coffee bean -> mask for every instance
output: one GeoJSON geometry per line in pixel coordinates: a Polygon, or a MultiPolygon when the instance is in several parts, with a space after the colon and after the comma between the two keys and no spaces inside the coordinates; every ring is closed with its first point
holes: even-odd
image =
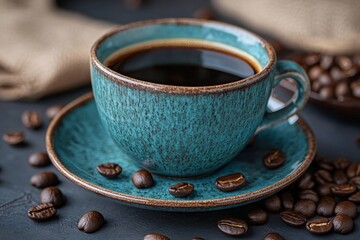
{"type": "Polygon", "coordinates": [[[217,178],[215,184],[218,189],[224,192],[230,192],[238,189],[246,185],[246,180],[245,176],[241,173],[235,173],[227,175],[217,178]]]}
{"type": "Polygon", "coordinates": [[[300,179],[298,182],[298,187],[301,189],[309,189],[313,188],[315,184],[312,180],[312,177],[310,173],[305,173],[300,179]]]}
{"type": "Polygon", "coordinates": [[[281,211],[281,201],[279,196],[278,195],[274,195],[270,197],[266,199],[265,199],[264,203],[265,207],[268,211],[273,213],[277,213],[281,211]]]}
{"type": "Polygon", "coordinates": [[[51,163],[49,157],[47,153],[43,152],[36,152],[32,154],[31,154],[28,160],[28,163],[32,166],[37,167],[41,167],[49,165],[51,163]]]}
{"type": "Polygon", "coordinates": [[[318,195],[315,191],[308,189],[306,190],[304,190],[299,193],[299,199],[305,199],[310,200],[316,203],[319,201],[318,195]]]}
{"type": "Polygon", "coordinates": [[[349,200],[355,203],[360,203],[360,192],[359,191],[355,193],[348,198],[348,200],[349,200]]]}
{"type": "Polygon", "coordinates": [[[152,234],[147,234],[144,238],[144,240],[169,240],[171,239],[161,234],[157,233],[150,233],[152,234]]]}
{"type": "Polygon", "coordinates": [[[353,219],[346,215],[339,214],[332,220],[333,224],[334,231],[338,233],[345,234],[349,233],[353,231],[354,224],[353,219]]]}
{"type": "Polygon", "coordinates": [[[51,203],[53,204],[55,208],[61,207],[63,205],[64,201],[64,197],[61,191],[56,187],[48,187],[44,189],[43,189],[40,195],[40,199],[41,203],[51,203]]]}
{"type": "Polygon", "coordinates": [[[144,169],[140,169],[142,170],[139,170],[132,175],[132,181],[135,187],[139,188],[139,189],[152,187],[154,185],[154,181],[152,176],[151,173],[144,169]]]}
{"type": "Polygon", "coordinates": [[[204,238],[200,237],[193,237],[192,240],[206,240],[204,238]]]}
{"type": "Polygon", "coordinates": [[[209,20],[213,20],[215,18],[215,14],[214,13],[211,9],[207,8],[202,8],[198,9],[198,10],[194,12],[193,17],[195,18],[209,20]]]}
{"type": "Polygon", "coordinates": [[[334,166],[329,162],[324,159],[324,158],[317,156],[316,163],[316,165],[320,168],[324,170],[331,171],[335,170],[334,169],[334,166]]]}
{"type": "Polygon", "coordinates": [[[321,216],[328,217],[334,215],[334,211],[336,204],[336,202],[334,198],[330,196],[324,196],[326,197],[322,197],[319,202],[317,208],[317,214],[321,216]]]}
{"type": "Polygon", "coordinates": [[[316,234],[325,234],[331,231],[333,227],[332,221],[326,218],[320,217],[321,218],[317,218],[310,220],[306,223],[306,227],[309,232],[316,234]]]}
{"type": "Polygon", "coordinates": [[[319,92],[322,86],[320,82],[316,80],[312,82],[311,86],[311,90],[317,92],[319,92]]]}
{"type": "Polygon", "coordinates": [[[256,208],[251,210],[248,212],[248,220],[249,224],[256,225],[262,225],[266,223],[268,219],[268,215],[267,212],[260,208],[256,208]]]}
{"type": "Polygon", "coordinates": [[[351,178],[355,177],[356,176],[360,176],[360,164],[358,163],[354,163],[350,164],[346,171],[348,177],[351,178]]]}
{"type": "Polygon", "coordinates": [[[314,174],[314,178],[316,182],[320,184],[329,183],[333,181],[331,174],[329,171],[321,169],[321,170],[316,171],[314,174]]]}
{"type": "Polygon", "coordinates": [[[284,240],[284,239],[280,234],[275,232],[270,232],[272,233],[268,233],[265,237],[264,240],[284,240]]]}
{"type": "Polygon", "coordinates": [[[333,163],[336,169],[339,169],[344,170],[348,168],[350,164],[350,162],[348,158],[344,157],[339,157],[335,159],[333,163]]]}
{"type": "Polygon", "coordinates": [[[182,182],[170,186],[168,190],[171,195],[178,198],[185,197],[191,194],[194,190],[194,185],[189,183],[183,182],[182,182]]]}
{"type": "Polygon", "coordinates": [[[336,85],[335,89],[335,93],[336,97],[341,99],[341,98],[350,94],[350,89],[347,83],[345,82],[340,82],[336,85]]]}
{"type": "Polygon", "coordinates": [[[305,56],[304,61],[304,62],[307,66],[311,66],[316,64],[319,63],[320,59],[320,56],[321,55],[317,54],[312,53],[314,54],[309,54],[305,56]]]}
{"type": "Polygon", "coordinates": [[[347,196],[352,194],[355,193],[356,189],[356,187],[354,185],[350,184],[345,184],[341,185],[336,185],[330,188],[332,193],[337,196],[347,196]]]}
{"type": "Polygon", "coordinates": [[[360,98],[360,78],[359,80],[353,81],[350,86],[352,91],[353,96],[357,98],[360,98]]]}
{"type": "Polygon", "coordinates": [[[335,184],[331,183],[327,183],[323,184],[321,184],[317,187],[317,191],[321,197],[322,196],[332,195],[331,187],[335,186],[335,184]]]}
{"type": "Polygon", "coordinates": [[[332,67],[330,71],[330,75],[333,80],[335,81],[339,81],[345,78],[346,77],[343,71],[337,67],[335,66],[336,67],[332,67]]]}
{"type": "Polygon", "coordinates": [[[348,70],[352,68],[353,66],[353,64],[351,58],[350,58],[346,56],[339,56],[335,58],[335,60],[338,66],[343,70],[348,70]]]}
{"type": "Polygon", "coordinates": [[[348,216],[352,218],[355,218],[357,214],[357,208],[355,204],[353,202],[349,201],[345,200],[347,201],[342,201],[338,203],[337,204],[334,211],[336,215],[343,214],[348,216]]]}
{"type": "Polygon", "coordinates": [[[280,218],[287,224],[291,226],[300,226],[304,225],[306,221],[306,217],[302,214],[298,212],[296,212],[292,210],[286,210],[280,213],[280,218]]]}
{"type": "Polygon", "coordinates": [[[353,185],[358,189],[360,190],[360,176],[356,176],[356,177],[351,178],[348,183],[353,185]]]}
{"type": "Polygon", "coordinates": [[[284,209],[293,209],[294,205],[294,199],[292,194],[288,191],[287,191],[282,194],[281,195],[282,207],[283,205],[284,209]]]}
{"type": "Polygon", "coordinates": [[[86,233],[91,233],[99,230],[103,225],[105,221],[103,215],[100,213],[96,211],[90,211],[86,213],[85,213],[80,219],[77,226],[80,231],[84,231],[86,233]]]}
{"type": "Polygon", "coordinates": [[[55,117],[61,110],[64,106],[65,105],[59,104],[55,105],[54,105],[47,108],[46,113],[47,117],[51,119],[55,117]]]}
{"type": "Polygon", "coordinates": [[[319,94],[322,99],[330,99],[334,97],[334,90],[332,86],[325,86],[319,90],[319,94]]]}
{"type": "Polygon", "coordinates": [[[326,86],[331,84],[332,83],[331,78],[329,74],[330,73],[324,72],[318,77],[318,81],[322,86],[326,86]]]}
{"type": "Polygon", "coordinates": [[[36,129],[42,126],[42,122],[40,116],[37,112],[33,111],[25,111],[22,115],[22,122],[27,128],[36,129]]]}
{"type": "Polygon", "coordinates": [[[218,222],[218,227],[222,232],[232,236],[238,236],[242,235],[246,233],[248,229],[248,226],[246,222],[240,219],[231,217],[227,217],[220,219],[218,222]]]}
{"type": "Polygon", "coordinates": [[[317,80],[322,73],[323,71],[321,67],[317,66],[314,66],[310,68],[308,72],[310,79],[314,81],[315,80],[317,80]]]}
{"type": "Polygon", "coordinates": [[[316,211],[316,205],[313,201],[304,199],[305,200],[301,199],[295,203],[294,207],[294,211],[298,212],[302,214],[306,217],[311,217],[315,215],[316,211]]]}
{"type": "Polygon", "coordinates": [[[335,183],[340,185],[344,184],[348,182],[348,178],[344,170],[335,170],[333,177],[333,179],[335,183]]]}
{"type": "Polygon", "coordinates": [[[51,186],[57,185],[59,181],[57,175],[52,172],[41,172],[32,176],[30,180],[31,185],[38,188],[43,188],[51,186]]]}
{"type": "Polygon", "coordinates": [[[333,64],[333,60],[334,60],[333,56],[326,55],[322,55],[320,61],[320,67],[325,70],[328,70],[333,64]]]}
{"type": "Polygon", "coordinates": [[[18,132],[9,132],[4,134],[3,136],[3,140],[7,143],[11,145],[19,145],[23,143],[24,143],[25,137],[24,133],[20,131],[18,132]]]}
{"type": "Polygon", "coordinates": [[[54,217],[55,216],[57,211],[53,205],[54,204],[48,203],[44,203],[33,207],[28,210],[27,214],[29,218],[35,221],[46,221],[54,217]]]}
{"type": "Polygon", "coordinates": [[[272,150],[266,154],[263,158],[263,162],[265,166],[269,169],[275,169],[279,167],[284,164],[285,159],[285,155],[282,151],[278,150],[272,150]]]}
{"type": "Polygon", "coordinates": [[[109,162],[110,163],[104,163],[97,166],[97,169],[100,174],[105,177],[110,178],[115,178],[122,172],[122,168],[118,164],[109,162]]]}

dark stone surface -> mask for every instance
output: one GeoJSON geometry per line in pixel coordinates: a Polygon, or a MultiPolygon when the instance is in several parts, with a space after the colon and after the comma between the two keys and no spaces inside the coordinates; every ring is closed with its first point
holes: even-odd
{"type": "MultiPolygon", "coordinates": [[[[195,236],[201,236],[206,239],[233,239],[220,232],[217,228],[217,221],[224,216],[232,216],[246,219],[247,211],[258,204],[223,211],[204,213],[179,213],[159,212],[123,206],[118,202],[85,190],[64,178],[52,165],[42,169],[56,172],[61,182],[58,186],[66,197],[66,204],[58,210],[58,216],[49,222],[39,223],[29,220],[25,212],[32,206],[38,204],[41,190],[31,186],[29,180],[32,175],[43,170],[28,166],[27,157],[33,152],[45,150],[45,137],[46,127],[49,121],[45,115],[46,107],[59,103],[66,103],[89,91],[90,87],[80,89],[36,102],[0,102],[0,134],[10,131],[22,130],[26,133],[27,145],[22,147],[12,147],[0,140],[0,239],[141,239],[150,232],[158,232],[168,236],[172,239],[190,239],[195,236]],[[77,227],[77,222],[83,214],[91,210],[96,210],[102,213],[106,221],[104,227],[97,232],[90,235],[79,231],[77,227]],[[21,113],[26,110],[34,110],[40,113],[45,123],[43,128],[39,130],[29,130],[21,124],[21,113]]],[[[332,159],[338,156],[346,156],[355,161],[360,161],[360,148],[356,146],[355,138],[360,135],[360,119],[339,116],[309,104],[301,113],[314,130],[318,140],[319,153],[332,159]]],[[[91,16],[121,23],[142,19],[166,17],[180,17],[191,16],[193,11],[204,4],[208,4],[208,1],[148,1],[144,8],[136,11],[125,10],[120,0],[106,1],[85,0],[71,1],[60,1],[62,7],[84,12],[91,16]]],[[[262,226],[251,226],[244,239],[263,239],[268,232],[278,232],[287,239],[317,239],[321,237],[312,235],[304,229],[293,228],[286,225],[281,221],[278,215],[270,214],[268,223],[262,226]]],[[[328,239],[355,239],[360,237],[360,228],[355,228],[354,233],[347,235],[340,235],[333,233],[325,237],[328,239]]],[[[354,225],[359,225],[360,221],[357,217],[354,225]]]]}

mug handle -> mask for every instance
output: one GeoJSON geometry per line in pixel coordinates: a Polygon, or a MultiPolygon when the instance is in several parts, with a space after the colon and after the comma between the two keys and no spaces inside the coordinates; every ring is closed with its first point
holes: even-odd
{"type": "Polygon", "coordinates": [[[271,127],[284,121],[293,115],[304,106],[308,98],[310,90],[310,83],[307,75],[300,65],[292,61],[286,60],[280,60],[276,65],[276,74],[274,80],[273,87],[279,84],[283,79],[290,78],[296,81],[297,88],[296,92],[283,108],[273,112],[266,112],[262,121],[256,131],[256,133],[267,128],[271,127]]]}

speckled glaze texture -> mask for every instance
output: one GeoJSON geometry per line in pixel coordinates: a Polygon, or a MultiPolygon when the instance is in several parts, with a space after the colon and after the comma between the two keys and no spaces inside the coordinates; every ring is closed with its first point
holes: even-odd
{"type": "MultiPolygon", "coordinates": [[[[105,36],[95,44],[92,50],[91,72],[93,89],[98,111],[103,124],[124,154],[139,166],[147,169],[154,173],[167,176],[186,177],[207,174],[226,164],[240,152],[260,125],[263,129],[294,114],[305,101],[299,98],[289,105],[287,110],[278,113],[276,117],[266,117],[266,123],[261,125],[274,81],[274,76],[277,72],[275,65],[275,55],[272,48],[263,43],[258,37],[238,28],[214,22],[207,22],[191,20],[160,20],[132,24],[121,28],[105,36]],[[115,51],[132,45],[161,39],[198,39],[223,44],[246,52],[257,60],[263,70],[251,78],[228,84],[206,87],[180,87],[149,83],[127,77],[114,72],[103,65],[104,60],[115,51]]],[[[306,89],[303,85],[300,76],[299,83],[302,88],[306,89]]],[[[305,90],[298,93],[304,98],[305,90]]],[[[118,151],[113,148],[109,151],[118,151]]]]}
{"type": "Polygon", "coordinates": [[[111,138],[101,123],[95,103],[90,95],[66,109],[50,126],[47,136],[47,148],[54,165],[68,178],[78,184],[90,190],[109,197],[117,199],[126,204],[134,206],[160,210],[177,211],[207,211],[233,207],[263,198],[280,190],[294,181],[305,171],[310,164],[315,154],[315,141],[311,131],[303,120],[292,119],[274,127],[261,131],[257,137],[254,145],[246,148],[227,165],[210,175],[203,178],[188,179],[195,187],[195,192],[185,199],[177,199],[168,193],[168,187],[180,180],[154,176],[155,186],[148,189],[136,189],[131,182],[131,175],[139,169],[118,147],[111,138]],[[220,176],[235,172],[242,172],[246,177],[248,183],[245,187],[233,192],[221,192],[215,186],[215,179],[220,176]],[[286,160],[283,166],[274,170],[269,170],[265,168],[262,162],[263,155],[272,148],[281,149],[286,155],[286,160]],[[104,162],[114,162],[122,165],[123,171],[118,178],[112,179],[105,178],[97,172],[96,166],[104,162]]]}

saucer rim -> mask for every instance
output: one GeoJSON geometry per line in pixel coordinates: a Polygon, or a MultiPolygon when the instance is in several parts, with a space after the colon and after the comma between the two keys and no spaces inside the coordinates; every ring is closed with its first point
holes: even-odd
{"type": "Polygon", "coordinates": [[[80,106],[94,99],[93,93],[89,92],[79,97],[68,104],[58,113],[50,123],[46,133],[46,148],[51,161],[56,168],[68,179],[81,187],[98,194],[130,204],[141,205],[151,207],[185,209],[201,209],[223,207],[231,205],[238,205],[256,200],[274,194],[288,186],[299,178],[310,166],[315,156],[316,150],[316,142],[314,134],[309,125],[299,115],[296,124],[298,124],[305,133],[307,137],[307,141],[309,145],[309,149],[300,167],[284,178],[266,187],[255,191],[228,197],[203,200],[165,200],[141,197],[114,191],[104,187],[102,187],[83,179],[70,171],[67,167],[63,165],[61,159],[56,153],[53,138],[56,129],[64,117],[80,106]]]}

